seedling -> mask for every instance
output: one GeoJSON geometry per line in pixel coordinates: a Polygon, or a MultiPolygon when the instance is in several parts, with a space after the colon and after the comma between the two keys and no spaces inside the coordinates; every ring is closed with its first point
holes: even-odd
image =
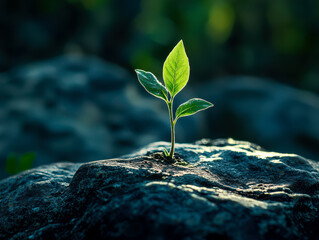
{"type": "Polygon", "coordinates": [[[173,102],[174,98],[186,85],[189,79],[190,69],[188,58],[185,51],[183,41],[181,40],[170,53],[166,59],[163,66],[163,77],[165,86],[160,82],[157,79],[152,73],[143,70],[135,69],[139,81],[146,90],[148,92],[154,96],[163,100],[166,102],[168,108],[171,128],[171,148],[169,153],[164,147],[164,152],[166,156],[172,159],[174,157],[175,135],[175,125],[178,119],[182,117],[189,116],[213,106],[213,104],[202,99],[197,98],[193,98],[180,105],[175,112],[175,119],[173,113],[173,102]]]}

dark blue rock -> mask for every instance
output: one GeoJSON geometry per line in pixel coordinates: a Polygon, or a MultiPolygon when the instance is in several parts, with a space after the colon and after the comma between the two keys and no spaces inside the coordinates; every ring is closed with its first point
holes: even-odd
{"type": "Polygon", "coordinates": [[[317,239],[319,220],[319,167],[318,163],[294,154],[285,154],[263,151],[257,144],[229,139],[209,140],[205,139],[194,144],[176,144],[176,155],[180,159],[174,163],[167,162],[158,152],[162,152],[163,147],[169,148],[168,142],[157,142],[149,145],[132,154],[120,158],[97,161],[82,164],[76,163],[58,163],[40,167],[0,181],[0,239],[7,239],[184,239],[214,239],[249,240],[298,239],[302,240],[317,239]]]}
{"type": "Polygon", "coordinates": [[[206,111],[209,131],[211,137],[232,137],[255,142],[272,151],[296,153],[313,159],[319,161],[319,97],[307,91],[298,90],[288,86],[274,82],[268,79],[264,79],[249,77],[232,77],[222,79],[199,86],[196,90],[197,94],[210,101],[215,104],[213,111],[206,111]]]}

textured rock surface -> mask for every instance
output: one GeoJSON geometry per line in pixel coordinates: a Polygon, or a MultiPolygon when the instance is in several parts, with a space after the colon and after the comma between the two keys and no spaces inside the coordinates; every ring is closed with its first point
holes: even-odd
{"type": "Polygon", "coordinates": [[[319,97],[309,92],[298,90],[288,86],[274,82],[268,79],[264,79],[249,77],[231,77],[202,85],[197,89],[198,95],[215,104],[213,111],[206,111],[207,117],[206,121],[209,128],[210,138],[219,138],[232,137],[243,140],[252,141],[272,151],[295,153],[319,161],[319,97]]]}
{"type": "Polygon", "coordinates": [[[168,143],[162,142],[153,143],[137,152],[118,159],[96,161],[83,164],[59,163],[33,169],[0,181],[0,239],[184,239],[234,239],[238,240],[275,239],[317,239],[319,232],[319,167],[318,163],[293,154],[282,154],[264,151],[259,147],[248,142],[229,140],[203,140],[194,144],[177,144],[177,153],[187,163],[182,165],[165,163],[150,156],[151,153],[161,150],[164,146],[168,147],[168,143]]]}

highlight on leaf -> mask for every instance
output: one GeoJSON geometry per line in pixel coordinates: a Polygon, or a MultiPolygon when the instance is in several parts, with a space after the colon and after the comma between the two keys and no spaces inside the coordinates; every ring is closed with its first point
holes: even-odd
{"type": "Polygon", "coordinates": [[[166,149],[165,147],[163,150],[166,157],[170,156],[169,155],[169,153],[166,149]]]}
{"type": "Polygon", "coordinates": [[[214,106],[213,104],[205,100],[198,98],[193,98],[184,103],[180,105],[176,111],[176,116],[175,121],[176,123],[177,119],[183,117],[192,115],[198,112],[214,106]]]}
{"type": "Polygon", "coordinates": [[[147,72],[142,70],[136,69],[137,76],[139,81],[146,90],[148,92],[154,96],[162,99],[165,101],[169,100],[168,99],[168,95],[167,90],[157,79],[151,72],[147,72]]]}
{"type": "Polygon", "coordinates": [[[185,87],[187,83],[189,78],[190,70],[189,62],[184,46],[182,39],[174,48],[170,53],[164,63],[163,70],[163,77],[165,84],[166,87],[170,93],[172,98],[185,87]]]}

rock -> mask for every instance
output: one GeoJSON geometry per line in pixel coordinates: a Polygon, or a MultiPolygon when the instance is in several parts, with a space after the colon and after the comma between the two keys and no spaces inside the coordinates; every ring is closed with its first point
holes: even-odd
{"type": "Polygon", "coordinates": [[[207,135],[202,137],[219,138],[232,137],[243,140],[252,141],[272,151],[295,153],[319,161],[319,97],[312,93],[300,90],[269,80],[250,77],[230,77],[207,83],[198,87],[196,91],[197,95],[215,104],[213,111],[206,111],[207,135]]]}
{"type": "Polygon", "coordinates": [[[0,239],[174,239],[231,239],[235,240],[278,239],[317,239],[319,232],[319,163],[294,154],[284,154],[264,151],[258,146],[249,142],[219,139],[221,140],[202,140],[192,144],[177,144],[176,149],[177,155],[184,160],[173,165],[151,155],[170,145],[166,142],[157,142],[149,145],[132,154],[120,158],[97,161],[82,164],[60,163],[39,167],[0,181],[0,239]]]}

